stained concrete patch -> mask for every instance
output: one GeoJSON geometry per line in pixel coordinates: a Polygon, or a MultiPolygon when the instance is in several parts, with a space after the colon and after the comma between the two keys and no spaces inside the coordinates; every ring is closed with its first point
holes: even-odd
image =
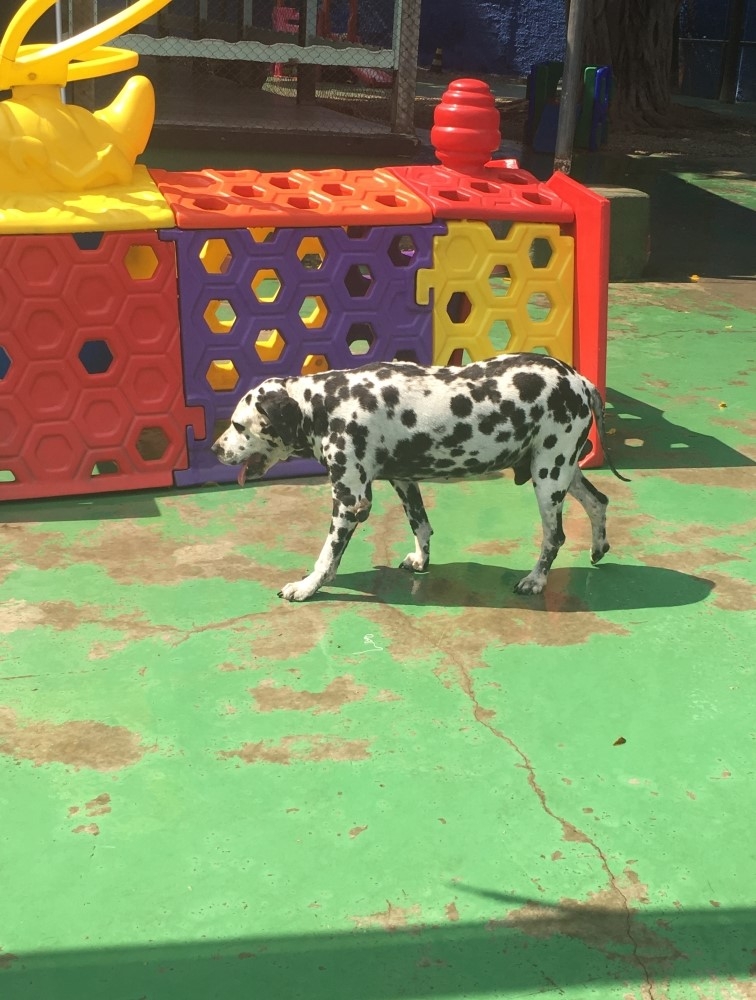
{"type": "Polygon", "coordinates": [[[11,708],[0,706],[0,752],[17,760],[30,760],[37,766],[58,763],[76,769],[86,768],[101,771],[114,771],[135,765],[147,753],[156,749],[142,744],[140,735],[122,726],[115,726],[93,721],[72,721],[61,723],[42,721],[20,720],[11,708]]]}
{"type": "Polygon", "coordinates": [[[335,678],[320,692],[294,689],[285,685],[277,686],[274,681],[267,679],[256,687],[250,689],[257,711],[266,712],[283,710],[300,711],[310,711],[314,714],[331,713],[339,712],[344,705],[363,700],[368,690],[365,685],[357,684],[351,675],[344,675],[335,678]]]}
{"type": "Polygon", "coordinates": [[[218,758],[223,759],[237,758],[247,764],[267,764],[288,765],[298,762],[308,762],[331,761],[335,762],[360,761],[370,758],[369,741],[363,739],[351,740],[314,734],[308,735],[282,737],[278,742],[262,740],[257,742],[247,742],[237,749],[218,752],[218,758]]]}
{"type": "Polygon", "coordinates": [[[93,836],[99,836],[100,832],[99,826],[95,823],[81,825],[76,827],[71,831],[75,834],[84,833],[93,836]]]}
{"type": "Polygon", "coordinates": [[[396,906],[388,900],[386,910],[363,916],[352,916],[351,918],[356,928],[363,929],[369,929],[380,928],[389,932],[400,930],[419,930],[418,919],[421,915],[421,907],[417,904],[407,907],[396,906]]]}

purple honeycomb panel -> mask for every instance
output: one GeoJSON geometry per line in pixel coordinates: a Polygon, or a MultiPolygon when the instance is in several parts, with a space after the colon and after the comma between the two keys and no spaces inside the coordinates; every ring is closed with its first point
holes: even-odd
{"type": "MultiPolygon", "coordinates": [[[[308,355],[325,356],[330,369],[354,368],[370,362],[409,357],[427,365],[432,360],[432,307],[415,302],[416,270],[432,266],[432,238],[448,231],[442,222],[427,225],[274,230],[264,242],[256,242],[249,230],[163,231],[160,238],[176,242],[184,381],[187,404],[204,406],[208,438],[196,441],[190,430],[188,438],[189,469],[174,474],[177,485],[234,481],[237,472],[218,463],[210,450],[216,424],[229,418],[240,396],[268,377],[286,377],[299,374],[308,355]],[[212,361],[232,361],[239,377],[234,390],[213,390],[206,377],[212,361]],[[220,273],[208,273],[200,256],[207,240],[222,240],[229,251],[220,273]],[[277,359],[262,361],[254,345],[263,331],[278,330],[286,345],[277,359]],[[259,301],[251,285],[258,271],[275,271],[280,285],[273,301],[259,301]],[[227,317],[233,309],[234,324],[214,334],[204,316],[213,301],[222,303],[227,317]],[[317,327],[308,326],[299,315],[305,301],[323,303],[317,327]],[[349,345],[358,341],[367,353],[352,354],[349,345]],[[323,254],[311,254],[316,239],[323,254]]],[[[293,459],[269,471],[268,478],[323,474],[323,467],[313,460],[293,459]]]]}

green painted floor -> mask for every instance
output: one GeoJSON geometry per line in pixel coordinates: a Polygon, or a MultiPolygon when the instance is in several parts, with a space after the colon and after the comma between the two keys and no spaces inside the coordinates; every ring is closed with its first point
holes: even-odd
{"type": "Polygon", "coordinates": [[[569,510],[565,545],[542,598],[516,598],[511,586],[534,562],[539,531],[533,492],[496,479],[426,488],[435,533],[432,572],[414,579],[393,568],[409,547],[409,534],[389,486],[378,488],[373,517],[357,532],[336,582],[306,605],[284,605],[275,590],[310,567],[326,529],[330,506],[323,481],[8,504],[0,531],[0,994],[4,1000],[373,1000],[531,996],[665,1000],[739,1000],[756,996],[756,703],[754,349],[752,282],[705,281],[612,287],[609,426],[617,464],[633,478],[628,486],[601,469],[592,478],[610,497],[610,556],[591,569],[587,519],[569,510]]]}

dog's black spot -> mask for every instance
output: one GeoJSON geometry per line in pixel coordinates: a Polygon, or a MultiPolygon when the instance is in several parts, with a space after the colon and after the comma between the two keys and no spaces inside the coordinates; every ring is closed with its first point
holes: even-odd
{"type": "Polygon", "coordinates": [[[555,465],[561,467],[565,462],[565,456],[559,453],[554,459],[555,465]]]}
{"type": "Polygon", "coordinates": [[[417,422],[417,416],[414,410],[408,409],[401,412],[401,421],[404,426],[411,428],[415,426],[417,422]]]}
{"type": "Polygon", "coordinates": [[[521,401],[525,403],[530,403],[535,401],[543,391],[546,385],[544,378],[540,375],[534,372],[518,372],[513,376],[512,381],[513,385],[517,388],[521,401]]]}
{"type": "Polygon", "coordinates": [[[368,427],[352,420],[346,427],[346,434],[352,440],[355,456],[358,460],[364,458],[366,452],[368,439],[368,427]]]}
{"type": "Polygon", "coordinates": [[[518,460],[512,467],[514,472],[514,480],[516,485],[522,485],[531,479],[531,463],[530,454],[523,458],[518,460]]]}
{"type": "Polygon", "coordinates": [[[381,390],[381,395],[386,406],[391,410],[399,405],[400,397],[398,389],[394,386],[383,386],[381,390]]]}
{"type": "Polygon", "coordinates": [[[427,433],[419,432],[405,439],[398,441],[394,448],[392,459],[399,469],[407,466],[408,470],[418,466],[423,466],[427,460],[427,453],[431,450],[433,443],[432,439],[427,433]]]}
{"type": "Polygon", "coordinates": [[[549,474],[549,470],[545,468],[541,468],[538,472],[538,475],[540,479],[545,479],[547,478],[549,474]]]}
{"type": "Polygon", "coordinates": [[[497,433],[494,440],[498,443],[504,443],[510,440],[512,435],[510,431],[504,430],[497,433]]]}
{"type": "MultiPolygon", "coordinates": [[[[470,394],[476,402],[482,402],[485,400],[495,403],[500,402],[502,397],[495,379],[491,378],[486,378],[481,381],[473,383],[468,383],[470,394]]],[[[469,374],[469,369],[467,369],[465,374],[469,374]]]]}
{"type": "Polygon", "coordinates": [[[550,470],[550,476],[553,480],[557,480],[559,478],[561,470],[557,465],[550,470]]]}
{"type": "Polygon", "coordinates": [[[376,411],[378,407],[378,397],[364,384],[358,383],[351,387],[351,396],[357,400],[361,408],[367,412],[372,413],[376,411]]]}
{"type": "Polygon", "coordinates": [[[566,495],[566,490],[558,490],[551,493],[551,498],[552,504],[557,505],[561,504],[563,502],[566,495]]]}
{"type": "Polygon", "coordinates": [[[551,434],[544,439],[543,444],[544,449],[550,449],[554,447],[557,443],[557,435],[551,434]]]}
{"type": "Polygon", "coordinates": [[[250,391],[245,397],[245,403],[250,406],[252,398],[253,395],[250,391]]]}
{"type": "Polygon", "coordinates": [[[536,423],[540,422],[544,415],[544,409],[539,405],[535,405],[531,407],[529,418],[532,423],[536,423]]]}
{"type": "Polygon", "coordinates": [[[463,422],[459,422],[455,424],[453,431],[442,439],[440,443],[444,448],[452,448],[467,441],[472,437],[473,433],[471,425],[463,422]]]}
{"type": "Polygon", "coordinates": [[[334,453],[331,459],[331,462],[340,465],[346,465],[346,456],[343,450],[339,450],[334,453]]]}
{"type": "Polygon", "coordinates": [[[471,414],[473,406],[472,401],[466,396],[460,394],[452,397],[450,404],[451,411],[457,418],[465,418],[471,414]]]}

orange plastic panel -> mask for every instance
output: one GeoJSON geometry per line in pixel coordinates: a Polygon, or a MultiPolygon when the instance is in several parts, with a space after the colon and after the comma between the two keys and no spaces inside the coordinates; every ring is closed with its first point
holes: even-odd
{"type": "Polygon", "coordinates": [[[178,226],[184,229],[206,229],[258,227],[264,226],[289,227],[420,224],[432,221],[431,208],[425,199],[388,169],[347,171],[340,169],[262,173],[254,170],[228,171],[212,170],[173,172],[155,169],[150,172],[162,194],[174,212],[178,226]]]}
{"type": "Polygon", "coordinates": [[[512,165],[512,160],[489,161],[481,172],[473,175],[464,174],[439,165],[421,165],[391,168],[392,172],[432,206],[434,218],[480,220],[505,219],[530,223],[545,222],[562,224],[574,221],[574,212],[571,206],[557,191],[538,181],[531,173],[512,165]]]}
{"type": "MultiPolygon", "coordinates": [[[[604,399],[606,390],[607,323],[608,303],[610,215],[609,201],[558,170],[545,184],[573,206],[575,220],[573,226],[569,227],[575,240],[575,283],[573,320],[574,366],[595,384],[604,399]]],[[[603,463],[603,453],[594,424],[590,437],[592,450],[580,464],[584,467],[597,467],[603,463]]]]}

